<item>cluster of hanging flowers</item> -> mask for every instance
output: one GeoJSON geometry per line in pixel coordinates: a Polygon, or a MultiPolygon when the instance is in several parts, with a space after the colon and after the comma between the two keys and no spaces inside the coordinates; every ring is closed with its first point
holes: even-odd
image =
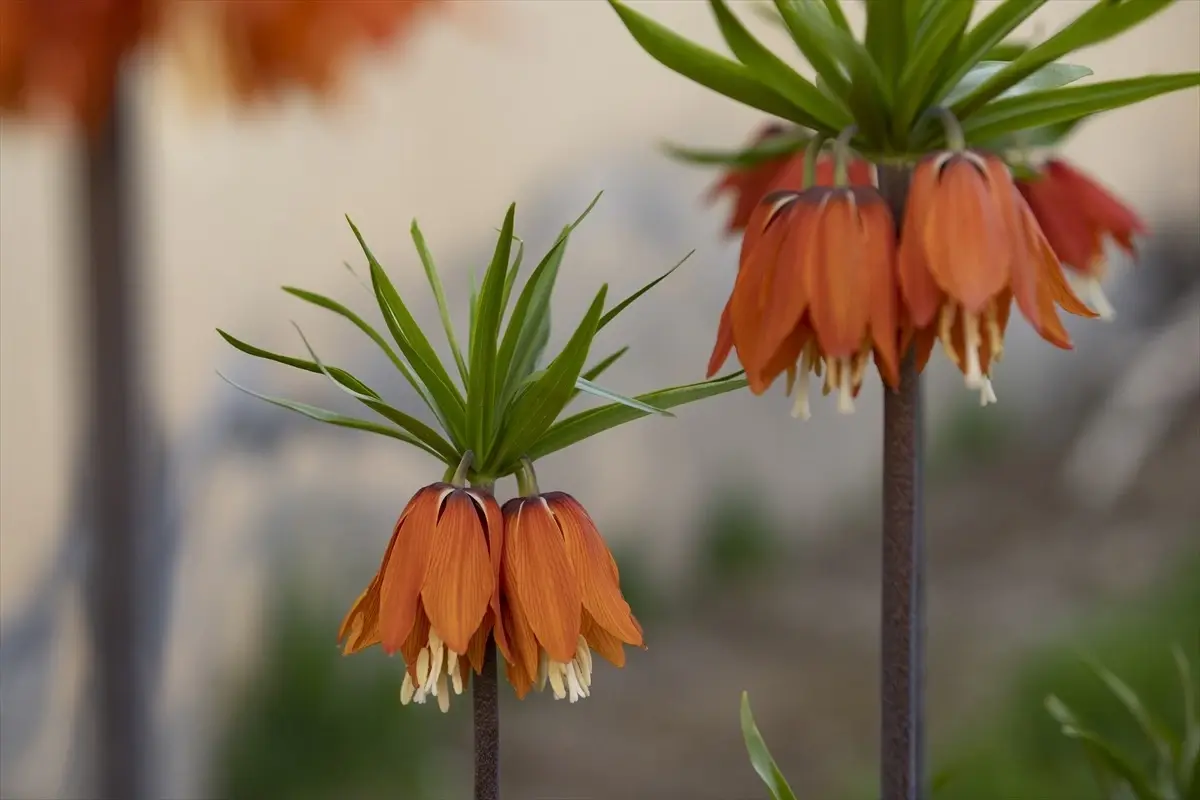
{"type": "Polygon", "coordinates": [[[111,109],[119,69],[141,44],[157,37],[170,41],[193,85],[217,86],[240,102],[255,100],[297,87],[325,96],[335,89],[348,61],[359,52],[392,44],[408,33],[434,0],[136,0],[0,0],[0,112],[23,114],[60,113],[79,126],[94,131],[111,109]]]}
{"type": "Polygon", "coordinates": [[[591,694],[593,650],[619,668],[624,665],[624,644],[644,648],[643,631],[620,592],[617,564],[585,508],[569,495],[559,492],[540,493],[529,462],[518,475],[522,494],[500,507],[491,494],[464,485],[471,457],[469,453],[450,482],[438,482],[419,490],[399,516],[378,572],[347,614],[337,637],[347,655],[379,643],[387,654],[400,653],[406,666],[400,701],[422,703],[433,697],[443,712],[449,709],[451,693],[461,694],[473,670],[481,673],[489,638],[505,660],[507,677],[519,698],[549,684],[555,698],[574,702],[591,694]]]}
{"type": "MultiPolygon", "coordinates": [[[[788,395],[795,394],[793,416],[810,417],[809,377],[823,376],[823,393],[836,393],[839,411],[850,413],[872,360],[886,386],[898,389],[902,356],[913,347],[918,371],[924,368],[937,341],[985,406],[997,399],[990,379],[1001,354],[1012,303],[1043,339],[1065,350],[1073,346],[1056,309],[1084,317],[1112,315],[1101,289],[1104,241],[1110,236],[1132,255],[1133,237],[1146,231],[1139,218],[1097,184],[1060,161],[1050,160],[1034,180],[1017,180],[1000,156],[966,148],[955,122],[947,118],[949,149],[924,156],[913,169],[903,219],[897,221],[877,188],[871,165],[852,156],[847,143],[854,129],[844,132],[828,156],[818,136],[803,154],[791,154],[726,174],[712,193],[733,192],[737,197],[728,228],[744,232],[736,282],[721,317],[708,372],[711,377],[735,350],[753,392],[760,395],[785,373],[788,395]]],[[[758,138],[760,143],[784,132],[773,126],[758,138]]]]}

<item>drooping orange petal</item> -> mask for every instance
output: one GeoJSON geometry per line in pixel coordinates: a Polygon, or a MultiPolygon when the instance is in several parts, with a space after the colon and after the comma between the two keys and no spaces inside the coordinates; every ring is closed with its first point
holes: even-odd
{"type": "Polygon", "coordinates": [[[1058,317],[1051,290],[1046,281],[1046,262],[1048,258],[1053,268],[1058,269],[1057,262],[1052,250],[1032,221],[1032,215],[1024,205],[1025,214],[1020,214],[1020,206],[1016,215],[1017,244],[1012,272],[1012,288],[1018,307],[1036,332],[1050,343],[1063,349],[1072,349],[1070,338],[1058,317]]]}
{"type": "MultiPolygon", "coordinates": [[[[470,667],[474,669],[477,674],[482,671],[488,638],[494,631],[501,631],[500,626],[494,624],[495,616],[491,608],[489,607],[480,626],[473,635],[468,646],[465,662],[469,662],[470,667]]],[[[505,659],[510,660],[507,652],[504,652],[505,659]]]]}
{"type": "Polygon", "coordinates": [[[899,332],[899,290],[896,277],[896,258],[895,223],[885,203],[865,203],[860,210],[866,237],[864,259],[870,285],[869,325],[877,363],[883,380],[894,389],[899,386],[899,357],[897,348],[899,332]]]}
{"type": "MultiPolygon", "coordinates": [[[[767,267],[770,273],[768,295],[762,311],[760,339],[757,347],[763,358],[769,361],[796,327],[809,304],[808,283],[805,272],[812,266],[807,261],[808,249],[817,215],[814,208],[803,199],[798,199],[796,207],[787,220],[780,219],[776,224],[788,223],[775,261],[767,267]]],[[[774,376],[765,382],[770,383],[774,376]]]]}
{"type": "Polygon", "coordinates": [[[717,338],[707,367],[706,378],[712,378],[728,359],[733,347],[733,335],[730,314],[730,304],[728,300],[721,315],[718,327],[717,338]]]}
{"type": "Polygon", "coordinates": [[[1102,256],[1102,238],[1090,227],[1087,219],[1064,188],[1063,184],[1048,177],[1043,176],[1032,180],[1018,182],[1018,189],[1033,213],[1041,229],[1061,262],[1077,271],[1090,274],[1102,256]]]}
{"type": "MultiPolygon", "coordinates": [[[[394,532],[390,539],[381,563],[380,569],[372,579],[368,586],[355,602],[343,621],[338,634],[338,643],[345,641],[344,654],[348,655],[380,642],[380,609],[382,577],[394,548],[396,537],[394,532]]],[[[403,521],[411,506],[411,502],[402,513],[397,526],[403,521]]]]}
{"type": "MultiPolygon", "coordinates": [[[[969,157],[951,157],[943,169],[929,209],[923,236],[929,271],[942,290],[973,314],[979,314],[990,299],[1009,283],[1009,266],[1012,260],[1012,244],[1005,235],[1004,219],[993,191],[992,180],[969,157]]],[[[1014,188],[1003,201],[1010,203],[1014,188]]],[[[1013,189],[1009,178],[1008,188],[1013,189]]]]}
{"type": "MultiPolygon", "coordinates": [[[[484,515],[487,531],[487,544],[493,579],[493,592],[489,603],[494,619],[501,619],[501,600],[500,587],[503,551],[504,529],[503,516],[499,505],[492,495],[473,491],[469,494],[484,515]]],[[[505,658],[509,657],[508,643],[502,625],[495,625],[495,639],[498,647],[505,658]]]]}
{"type": "MultiPolygon", "coordinates": [[[[539,647],[533,631],[529,624],[528,619],[512,595],[511,585],[506,576],[504,580],[506,597],[503,606],[502,626],[506,629],[511,651],[511,658],[506,659],[510,665],[509,672],[511,681],[515,670],[532,681],[537,672],[540,659],[539,647]]],[[[513,685],[517,688],[517,683],[513,680],[513,685]]]]}
{"type": "Polygon", "coordinates": [[[407,670],[414,682],[417,682],[417,662],[420,651],[429,644],[431,625],[422,601],[418,599],[417,609],[411,630],[400,647],[400,651],[405,662],[407,670]]]}
{"type": "Polygon", "coordinates": [[[1138,215],[1093,179],[1058,159],[1050,159],[1044,166],[1047,177],[1064,186],[1079,207],[1079,211],[1086,216],[1097,230],[1110,234],[1125,249],[1132,254],[1134,250],[1132,240],[1133,236],[1147,233],[1147,227],[1138,215]]]}
{"type": "Polygon", "coordinates": [[[408,635],[415,617],[418,598],[425,580],[441,502],[454,489],[450,485],[438,483],[420,490],[409,503],[394,533],[394,549],[382,573],[380,608],[380,629],[383,648],[388,653],[394,653],[408,635]]]}
{"type": "Polygon", "coordinates": [[[786,237],[789,209],[779,211],[780,217],[772,222],[751,252],[743,248],[744,259],[740,268],[730,300],[730,317],[734,343],[739,360],[746,371],[751,390],[758,395],[769,388],[756,379],[768,354],[762,353],[760,347],[763,306],[769,294],[769,278],[772,268],[779,256],[781,246],[786,237]]]}
{"type": "MultiPolygon", "coordinates": [[[[1002,349],[1004,336],[1010,316],[1013,294],[1011,290],[1007,290],[999,295],[994,302],[996,324],[999,334],[999,344],[1002,349]]],[[[991,336],[984,334],[979,351],[981,370],[984,375],[990,375],[993,360],[997,360],[998,352],[993,352],[991,336]]]]}
{"type": "Polygon", "coordinates": [[[930,274],[925,252],[924,233],[930,200],[936,188],[937,173],[934,158],[926,158],[915,169],[910,185],[898,254],[898,276],[902,297],[913,325],[922,329],[934,320],[943,301],[943,293],[930,274]]]}
{"type": "Polygon", "coordinates": [[[589,647],[618,668],[624,667],[625,657],[622,641],[601,627],[585,610],[583,619],[582,634],[589,647]]]}
{"type": "Polygon", "coordinates": [[[865,240],[855,198],[848,192],[840,191],[830,196],[813,227],[813,233],[809,251],[811,261],[806,272],[810,297],[810,315],[823,353],[830,358],[851,357],[860,351],[869,320],[870,273],[865,261],[865,240]]]}
{"type": "Polygon", "coordinates": [[[538,641],[552,660],[568,664],[574,656],[578,643],[582,606],[580,594],[558,525],[544,500],[540,498],[516,498],[505,505],[505,578],[509,583],[514,600],[527,619],[538,641]]]}
{"type": "Polygon", "coordinates": [[[640,633],[634,624],[631,609],[620,591],[618,566],[591,518],[581,504],[568,494],[551,491],[543,496],[561,528],[567,554],[579,582],[583,607],[599,625],[627,643],[637,646],[643,644],[640,633]]]}
{"type": "Polygon", "coordinates": [[[459,654],[465,654],[471,637],[479,627],[493,595],[495,584],[487,546],[483,515],[467,490],[457,490],[450,493],[444,501],[421,594],[433,628],[443,640],[449,649],[459,654]]]}
{"type": "Polygon", "coordinates": [[[758,378],[762,383],[769,385],[785,370],[789,372],[788,391],[789,395],[795,378],[795,371],[804,347],[814,336],[809,318],[806,314],[779,346],[766,362],[760,372],[758,378]]]}

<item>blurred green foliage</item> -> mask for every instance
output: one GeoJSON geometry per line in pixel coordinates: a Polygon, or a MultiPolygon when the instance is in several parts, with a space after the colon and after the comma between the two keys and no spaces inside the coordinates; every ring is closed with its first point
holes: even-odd
{"type": "Polygon", "coordinates": [[[335,644],[338,620],[315,610],[315,601],[306,598],[302,580],[285,584],[268,611],[257,665],[227,701],[227,720],[216,749],[213,770],[214,796],[234,800],[357,800],[361,799],[422,800],[435,797],[434,771],[429,764],[447,723],[434,707],[401,707],[399,696],[404,667],[398,658],[388,658],[376,647],[346,659],[335,644]]]}
{"type": "Polygon", "coordinates": [[[1006,416],[1002,406],[991,406],[985,409],[972,399],[959,399],[947,412],[946,416],[933,433],[927,468],[933,474],[943,474],[965,464],[980,464],[995,458],[1012,441],[1011,436],[1014,429],[1011,418],[1006,416]]]}
{"type": "Polygon", "coordinates": [[[698,539],[698,579],[704,588],[743,580],[767,571],[781,552],[781,544],[778,534],[779,526],[765,511],[767,505],[764,499],[752,491],[744,490],[728,490],[714,498],[700,522],[701,530],[698,539]]]}
{"type": "Polygon", "coordinates": [[[1137,722],[1082,657],[1087,656],[1122,678],[1137,694],[1147,708],[1177,731],[1183,728],[1184,715],[1178,672],[1171,654],[1172,643],[1182,643],[1192,663],[1197,663],[1200,634],[1200,558],[1192,558],[1149,600],[1107,613],[1072,637],[1033,655],[1019,672],[1000,711],[973,731],[962,731],[953,741],[961,742],[944,751],[936,762],[948,770],[949,780],[937,794],[938,800],[1050,800],[1107,800],[1077,742],[1062,735],[1060,726],[1045,710],[1044,699],[1052,694],[1060,698],[1088,728],[1145,764],[1152,764],[1155,754],[1137,722]]]}

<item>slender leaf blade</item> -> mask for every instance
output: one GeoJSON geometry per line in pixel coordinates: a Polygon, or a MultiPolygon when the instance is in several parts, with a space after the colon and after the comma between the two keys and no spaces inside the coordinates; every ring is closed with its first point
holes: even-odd
{"type": "Polygon", "coordinates": [[[1127,710],[1156,749],[1161,760],[1169,763],[1179,750],[1180,744],[1178,737],[1149,711],[1133,689],[1116,675],[1089,658],[1086,662],[1090,668],[1127,710]]]}
{"type": "Polygon", "coordinates": [[[512,246],[515,209],[515,203],[508,210],[495,249],[492,260],[484,276],[480,291],[471,348],[470,377],[468,383],[467,410],[468,440],[477,457],[484,462],[494,431],[497,372],[497,343],[503,310],[502,301],[512,246]]]}
{"type": "Polygon", "coordinates": [[[750,706],[747,692],[743,692],[741,700],[740,717],[742,733],[752,766],[767,788],[774,800],[796,800],[795,796],[770,753],[755,722],[750,706]]]}
{"type": "MultiPolygon", "coordinates": [[[[314,362],[277,353],[260,348],[245,342],[221,329],[217,329],[218,334],[229,344],[238,350],[254,357],[271,361],[316,374],[321,374],[324,370],[314,362]]],[[[379,399],[376,393],[354,376],[341,368],[328,367],[329,377],[342,386],[354,392],[379,399]]]]}
{"type": "MultiPolygon", "coordinates": [[[[558,421],[529,449],[530,458],[540,458],[623,424],[648,416],[647,412],[639,411],[617,403],[611,403],[597,408],[587,410],[558,421]]],[[[667,388],[639,395],[634,398],[658,409],[669,409],[744,388],[748,385],[741,372],[702,382],[667,388]]]]}
{"type": "Polygon", "coordinates": [[[1080,725],[1077,716],[1058,698],[1052,695],[1046,698],[1046,707],[1050,714],[1059,722],[1064,735],[1079,742],[1091,759],[1111,775],[1127,785],[1138,800],[1166,800],[1153,786],[1151,780],[1110,744],[1093,732],[1085,729],[1080,725]]]}
{"type": "MultiPolygon", "coordinates": [[[[580,377],[589,381],[595,381],[624,355],[630,349],[627,345],[602,359],[594,365],[584,370],[580,377]]],[[[579,395],[580,390],[577,385],[572,394],[572,399],[579,395]]]]}
{"type": "Polygon", "coordinates": [[[418,221],[414,218],[411,223],[410,234],[423,266],[437,305],[442,324],[462,381],[465,387],[467,381],[467,366],[459,347],[454,330],[444,289],[434,261],[419,226],[418,221]]]}
{"type": "Polygon", "coordinates": [[[602,329],[633,303],[668,277],[681,266],[694,254],[695,250],[692,250],[666,272],[645,285],[623,300],[603,315],[600,320],[598,329],[602,329]]]}
{"type": "Polygon", "coordinates": [[[908,21],[904,2],[897,0],[890,2],[866,2],[867,20],[865,38],[866,49],[881,72],[888,86],[889,94],[895,88],[908,57],[907,48],[910,37],[907,27],[908,21]]]}
{"type": "Polygon", "coordinates": [[[1048,0],[1005,0],[972,28],[963,39],[952,68],[946,72],[936,84],[933,101],[937,102],[953,87],[982,59],[1007,36],[1041,7],[1048,0]]]}
{"type": "MultiPolygon", "coordinates": [[[[1045,66],[1008,88],[1000,97],[1014,97],[1037,91],[1062,87],[1093,74],[1092,70],[1085,66],[1057,62],[1045,66]]],[[[945,102],[953,103],[965,96],[1007,67],[1008,62],[998,61],[984,61],[975,66],[945,98],[945,102]]]]}
{"type": "Polygon", "coordinates": [[[670,417],[675,417],[672,413],[664,409],[661,409],[646,403],[620,394],[596,385],[589,380],[581,376],[576,381],[575,388],[597,397],[611,401],[642,412],[670,417]]]}
{"type": "Polygon", "coordinates": [[[956,0],[943,0],[937,4],[940,11],[929,27],[929,31],[921,40],[914,50],[901,76],[897,96],[894,117],[896,134],[902,134],[908,131],[920,112],[928,106],[931,97],[938,87],[938,77],[946,72],[961,43],[973,9],[973,3],[956,0]]]}
{"type": "Polygon", "coordinates": [[[661,146],[668,156],[687,163],[709,166],[717,165],[743,169],[753,167],[774,159],[793,155],[804,150],[812,137],[798,133],[794,135],[790,134],[773,137],[767,141],[741,150],[731,151],[699,149],[665,143],[661,146]]]}
{"type": "Polygon", "coordinates": [[[666,27],[635,11],[619,0],[608,0],[625,26],[645,52],[665,67],[701,85],[736,101],[776,116],[811,126],[817,126],[817,120],[805,110],[798,107],[758,79],[751,70],[735,61],[728,59],[679,36],[666,27]]]}

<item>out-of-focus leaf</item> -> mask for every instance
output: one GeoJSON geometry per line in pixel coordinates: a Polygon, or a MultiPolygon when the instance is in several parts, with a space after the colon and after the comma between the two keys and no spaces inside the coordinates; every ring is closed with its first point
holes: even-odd
{"type": "MultiPolygon", "coordinates": [[[[625,346],[602,359],[594,365],[584,370],[580,378],[590,381],[595,381],[628,351],[629,347],[625,346]]],[[[578,395],[580,391],[577,385],[572,394],[572,399],[578,395]]]]}
{"type": "Polygon", "coordinates": [[[940,11],[928,25],[928,29],[912,53],[900,79],[894,115],[896,133],[902,135],[908,131],[918,114],[928,103],[937,86],[938,77],[946,72],[955,56],[969,20],[974,3],[957,0],[935,0],[930,4],[940,11]]]}
{"type": "Polygon", "coordinates": [[[1086,659],[1088,666],[1105,684],[1109,690],[1121,703],[1136,721],[1155,748],[1161,761],[1169,765],[1179,752],[1180,744],[1178,737],[1166,726],[1152,715],[1135,692],[1126,683],[1113,673],[1091,659],[1086,659]]]}
{"type": "Polygon", "coordinates": [[[752,766],[764,783],[774,800],[796,800],[795,796],[770,753],[755,723],[748,699],[748,693],[743,692],[741,700],[740,718],[742,733],[752,766]]]}
{"type": "Polygon", "coordinates": [[[630,408],[650,414],[656,414],[668,417],[675,416],[671,412],[658,408],[643,402],[606,389],[595,384],[582,376],[576,380],[575,388],[597,397],[611,401],[630,408]]]}
{"type": "Polygon", "coordinates": [[[584,317],[563,349],[547,367],[537,381],[518,394],[505,414],[503,427],[496,450],[497,456],[484,464],[479,470],[485,474],[506,474],[510,470],[498,468],[518,461],[551,425],[568,402],[582,370],[603,309],[607,286],[603,286],[599,291],[584,317]]]}
{"type": "Polygon", "coordinates": [[[467,366],[459,347],[455,334],[443,286],[434,261],[416,219],[411,222],[410,233],[435,298],[441,320],[463,385],[467,386],[468,376],[467,366]]]}
{"type": "Polygon", "coordinates": [[[833,24],[825,10],[804,0],[774,0],[776,13],[798,48],[832,92],[845,96],[849,95],[850,81],[846,70],[828,45],[831,34],[840,34],[849,38],[855,47],[862,48],[851,36],[833,24]]]}
{"type": "Polygon", "coordinates": [[[1075,714],[1058,698],[1052,695],[1046,699],[1046,707],[1049,712],[1060,724],[1064,735],[1079,742],[1091,758],[1101,767],[1114,777],[1128,786],[1138,800],[1166,800],[1154,787],[1151,779],[1147,776],[1111,745],[1096,734],[1081,727],[1075,714]]]}
{"type": "Polygon", "coordinates": [[[598,326],[598,330],[603,328],[634,302],[668,277],[693,255],[696,250],[692,250],[666,272],[645,285],[620,302],[602,316],[598,326]]]}
{"type": "Polygon", "coordinates": [[[719,55],[679,36],[667,28],[630,8],[618,0],[608,0],[640,46],[653,58],[671,70],[699,84],[739,102],[767,113],[812,127],[818,126],[816,119],[805,110],[797,106],[758,79],[751,70],[742,64],[719,55]]]}
{"type": "MultiPolygon", "coordinates": [[[[1052,63],[1029,75],[1021,81],[1009,87],[1000,97],[1015,97],[1034,91],[1057,88],[1069,84],[1093,74],[1091,69],[1083,66],[1061,63],[1052,63]]],[[[953,103],[970,93],[997,73],[1007,67],[1008,62],[998,61],[984,61],[976,65],[951,91],[944,100],[948,103],[953,103]]]]}
{"type": "Polygon", "coordinates": [[[669,156],[685,162],[703,165],[720,165],[738,168],[749,168],[780,157],[792,155],[803,151],[811,140],[811,135],[799,133],[795,135],[784,135],[773,137],[765,142],[737,151],[725,151],[689,148],[667,143],[662,146],[669,156]]]}
{"type": "Polygon", "coordinates": [[[882,74],[888,87],[888,96],[890,97],[898,81],[908,56],[907,49],[910,37],[907,27],[907,16],[904,2],[866,2],[867,21],[865,35],[866,48],[882,74]]]}
{"type": "Polygon", "coordinates": [[[303,415],[317,421],[341,427],[356,429],[391,437],[410,444],[428,453],[439,460],[443,458],[427,445],[405,431],[365,420],[351,417],[317,407],[259,393],[238,384],[219,372],[218,376],[235,388],[258,399],[303,415]]]}
{"type": "Polygon", "coordinates": [[[354,223],[346,217],[369,263],[372,283],[379,305],[389,329],[406,360],[427,389],[451,438],[456,442],[465,441],[465,401],[422,331],[354,223]]]}
{"type": "Polygon", "coordinates": [[[759,79],[793,104],[802,109],[822,127],[828,130],[837,130],[853,123],[853,117],[835,95],[824,93],[756,39],[733,13],[724,0],[709,0],[720,31],[733,54],[759,79]]]}
{"type": "Polygon", "coordinates": [[[471,348],[470,378],[468,383],[467,406],[468,440],[477,458],[484,462],[494,434],[497,385],[504,378],[498,378],[498,362],[497,347],[503,307],[503,297],[513,238],[515,208],[514,204],[509,207],[489,266],[485,273],[480,291],[471,348]]]}
{"type": "Polygon", "coordinates": [[[1184,800],[1200,800],[1200,708],[1197,697],[1197,678],[1182,647],[1177,644],[1172,647],[1172,652],[1180,680],[1184,709],[1184,734],[1178,766],[1178,777],[1184,790],[1184,800]]]}
{"type": "MultiPolygon", "coordinates": [[[[540,458],[620,425],[648,416],[647,412],[636,410],[618,403],[612,403],[578,413],[557,422],[529,449],[529,456],[535,459],[540,458]]],[[[658,409],[669,409],[744,388],[747,383],[740,372],[703,382],[664,389],[639,395],[634,398],[658,409]]]]}
{"type": "Polygon", "coordinates": [[[1170,5],[1173,0],[1100,0],[1059,32],[1017,57],[979,86],[951,106],[951,111],[963,120],[984,108],[987,103],[1035,72],[1077,50],[1103,42],[1139,24],[1170,5]]]}
{"type": "Polygon", "coordinates": [[[1005,0],[970,29],[963,39],[952,67],[937,82],[932,102],[937,102],[951,89],[978,63],[982,60],[1014,30],[1040,8],[1048,0],[1005,0]]]}
{"type": "Polygon", "coordinates": [[[1144,101],[1160,95],[1200,85],[1200,72],[1167,75],[1157,75],[1032,92],[1021,96],[996,100],[966,121],[964,129],[969,140],[974,142],[989,141],[1019,130],[1069,122],[1098,113],[1144,101]]]}

